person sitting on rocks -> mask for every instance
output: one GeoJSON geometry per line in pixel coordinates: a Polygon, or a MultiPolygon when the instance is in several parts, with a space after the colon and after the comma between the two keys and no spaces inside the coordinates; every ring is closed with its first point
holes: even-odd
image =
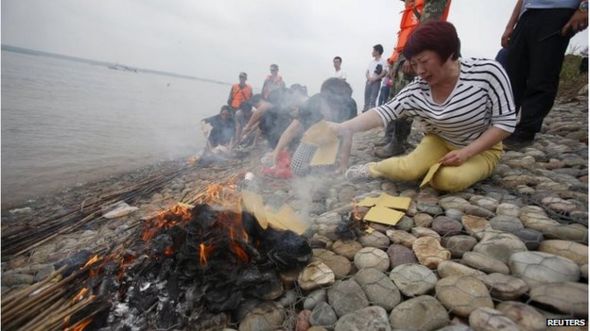
{"type": "Polygon", "coordinates": [[[214,152],[214,154],[224,154],[229,152],[233,144],[235,132],[235,122],[232,116],[232,111],[229,105],[225,105],[221,107],[220,113],[211,117],[204,119],[203,122],[208,124],[212,127],[209,133],[208,132],[207,147],[206,151],[214,152]]]}
{"type": "Polygon", "coordinates": [[[386,126],[389,121],[408,116],[417,117],[424,122],[427,133],[415,149],[408,155],[390,158],[379,162],[353,166],[344,175],[351,180],[361,178],[382,177],[394,180],[417,180],[423,177],[434,164],[441,163],[440,167],[429,184],[437,190],[453,192],[462,190],[491,175],[503,152],[502,141],[513,132],[516,124],[515,107],[508,77],[501,65],[493,60],[466,58],[459,58],[460,44],[455,27],[451,23],[440,21],[431,21],[420,26],[411,34],[403,53],[410,62],[418,77],[387,103],[364,113],[353,119],[340,124],[330,123],[330,128],[345,139],[357,132],[386,126]]]}

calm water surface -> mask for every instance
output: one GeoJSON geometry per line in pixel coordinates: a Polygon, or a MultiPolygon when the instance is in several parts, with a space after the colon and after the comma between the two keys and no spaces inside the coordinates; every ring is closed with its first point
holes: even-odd
{"type": "Polygon", "coordinates": [[[229,86],[152,74],[113,70],[106,67],[46,57],[2,51],[1,104],[1,180],[2,206],[10,206],[44,194],[157,162],[198,153],[204,144],[198,124],[202,118],[216,113],[227,97],[229,86]]]}

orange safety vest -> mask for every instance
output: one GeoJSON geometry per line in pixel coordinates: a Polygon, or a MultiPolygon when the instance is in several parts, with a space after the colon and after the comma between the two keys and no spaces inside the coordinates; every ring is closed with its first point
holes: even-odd
{"type": "MultiPolygon", "coordinates": [[[[420,22],[420,16],[422,15],[424,7],[424,0],[415,0],[413,5],[407,6],[406,7],[403,12],[400,24],[400,30],[398,33],[398,38],[396,46],[395,46],[392,54],[387,61],[391,64],[395,63],[402,52],[410,35],[418,25],[420,22]]],[[[446,21],[450,6],[451,0],[448,0],[441,16],[441,20],[446,21]]]]}
{"type": "Polygon", "coordinates": [[[249,85],[245,84],[244,88],[240,88],[239,82],[238,84],[236,84],[232,85],[231,96],[232,94],[231,102],[230,106],[235,109],[238,109],[242,103],[248,100],[252,97],[252,89],[249,85]]]}

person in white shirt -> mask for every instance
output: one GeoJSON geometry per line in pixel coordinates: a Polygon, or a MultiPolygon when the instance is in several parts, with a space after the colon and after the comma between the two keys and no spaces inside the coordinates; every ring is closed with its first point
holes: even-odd
{"type": "Polygon", "coordinates": [[[382,59],[383,49],[383,45],[378,44],[373,46],[372,55],[374,59],[369,63],[366,73],[365,99],[365,103],[363,108],[363,112],[375,107],[378,94],[380,89],[381,83],[382,78],[387,74],[387,66],[386,62],[382,59]]]}
{"type": "Polygon", "coordinates": [[[491,175],[502,154],[502,141],[514,131],[516,124],[515,106],[508,76],[500,64],[494,60],[467,58],[460,58],[459,39],[455,28],[451,23],[440,21],[431,21],[419,26],[410,37],[402,53],[410,62],[418,77],[404,88],[388,102],[343,123],[330,123],[330,128],[348,142],[354,133],[384,126],[390,121],[407,116],[417,117],[424,123],[427,134],[412,152],[403,156],[390,158],[379,162],[353,166],[345,174],[348,179],[383,177],[394,180],[417,180],[423,177],[433,165],[440,166],[429,183],[436,190],[451,192],[460,191],[491,175]]]}
{"type": "Polygon", "coordinates": [[[333,64],[335,69],[335,72],[333,76],[331,77],[339,78],[345,80],[346,80],[346,73],[342,70],[341,66],[342,62],[342,58],[340,56],[336,56],[333,60],[333,64]]]}

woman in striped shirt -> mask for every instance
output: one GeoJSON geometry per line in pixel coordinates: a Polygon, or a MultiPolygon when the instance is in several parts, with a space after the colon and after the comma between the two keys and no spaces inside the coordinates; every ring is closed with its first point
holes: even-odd
{"type": "Polygon", "coordinates": [[[437,190],[454,192],[462,190],[487,177],[491,174],[502,154],[502,141],[514,131],[516,119],[512,93],[508,78],[500,64],[492,60],[459,58],[460,43],[454,26],[448,22],[432,21],[418,27],[410,37],[403,52],[410,62],[418,77],[387,103],[341,124],[331,123],[331,128],[347,141],[356,132],[386,126],[389,121],[406,116],[413,116],[423,122],[427,133],[414,151],[407,155],[384,160],[380,162],[354,166],[348,169],[345,176],[350,179],[373,177],[383,177],[395,180],[418,180],[426,174],[431,166],[442,163],[429,184],[437,190]]]}

